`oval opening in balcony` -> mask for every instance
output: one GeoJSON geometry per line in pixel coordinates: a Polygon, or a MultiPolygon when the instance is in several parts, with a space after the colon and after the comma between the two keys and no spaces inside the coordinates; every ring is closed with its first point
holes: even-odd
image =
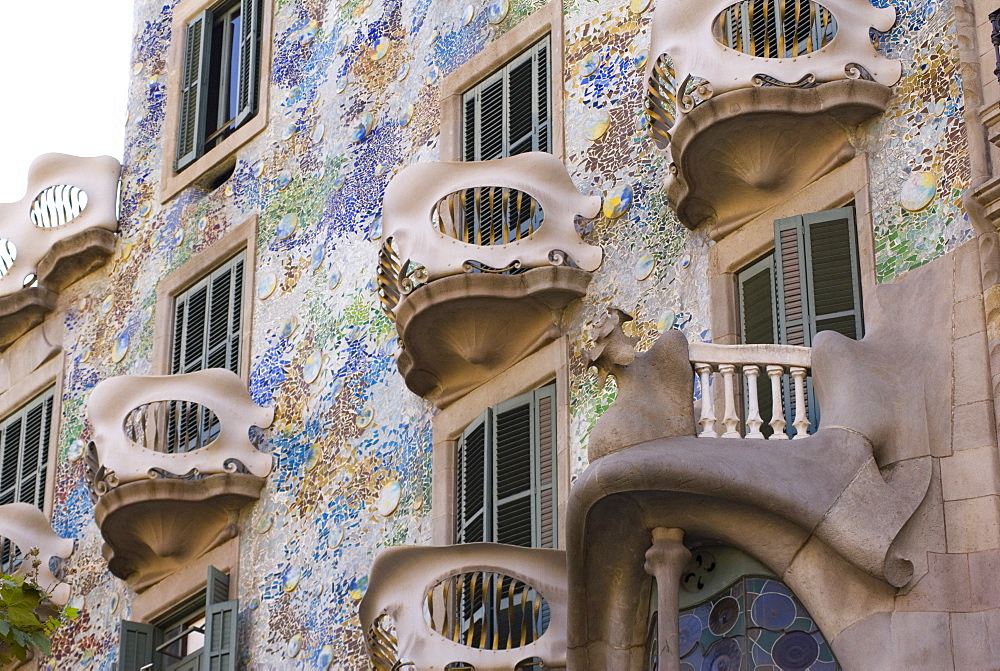
{"type": "Polygon", "coordinates": [[[837,23],[831,12],[820,4],[806,0],[744,0],[725,9],[715,20],[713,31],[716,40],[725,46],[755,57],[780,59],[801,56],[821,49],[832,41],[837,31],[837,23]]]}
{"type": "Polygon", "coordinates": [[[181,400],[170,400],[145,404],[131,410],[123,421],[123,430],[126,437],[131,441],[147,449],[170,454],[188,452],[208,445],[217,437],[221,429],[221,423],[213,411],[205,406],[181,400]]]}
{"type": "Polygon", "coordinates": [[[17,251],[13,242],[7,239],[0,239],[0,277],[4,276],[9,272],[15,261],[17,256],[17,251]]]}
{"type": "Polygon", "coordinates": [[[80,215],[86,207],[88,202],[88,197],[85,191],[74,186],[68,185],[54,185],[48,187],[40,192],[33,201],[30,208],[30,218],[35,226],[41,228],[53,228],[65,225],[80,215]]]}
{"type": "Polygon", "coordinates": [[[527,193],[513,188],[493,186],[480,186],[455,192],[441,199],[432,210],[432,226],[445,235],[466,243],[484,246],[509,244],[528,237],[543,224],[544,215],[541,206],[527,193]]]}
{"type": "Polygon", "coordinates": [[[448,639],[472,648],[494,650],[505,650],[525,646],[539,639],[549,627],[550,610],[547,602],[535,588],[513,577],[488,571],[473,571],[455,575],[444,579],[426,594],[424,614],[427,626],[448,639]]]}

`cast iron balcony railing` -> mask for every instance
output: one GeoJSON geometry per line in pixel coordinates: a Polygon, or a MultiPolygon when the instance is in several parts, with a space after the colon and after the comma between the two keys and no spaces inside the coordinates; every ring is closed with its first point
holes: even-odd
{"type": "Polygon", "coordinates": [[[237,534],[238,511],[257,497],[272,466],[272,455],[260,451],[250,438],[252,427],[267,428],[273,420],[274,410],[254,404],[241,377],[225,369],[213,368],[180,375],[158,376],[125,376],[107,379],[95,386],[88,404],[88,416],[92,429],[92,441],[88,447],[86,479],[95,503],[95,517],[104,537],[111,572],[142,589],[237,534]]]}
{"type": "Polygon", "coordinates": [[[29,168],[27,193],[23,199],[15,203],[0,204],[0,349],[4,348],[43,320],[55,307],[56,296],[61,290],[105,263],[113,251],[117,224],[117,191],[121,166],[117,160],[107,156],[82,158],[60,154],[45,154],[36,159],[29,168]]]}
{"type": "Polygon", "coordinates": [[[891,86],[901,78],[901,62],[881,56],[872,40],[871,30],[886,31],[895,24],[895,8],[876,8],[865,0],[713,0],[684,0],[658,4],[653,16],[650,55],[647,67],[647,108],[652,139],[670,158],[670,173],[664,181],[668,199],[685,225],[693,229],[705,223],[716,239],[853,157],[855,152],[846,129],[886,110],[891,86]]]}
{"type": "Polygon", "coordinates": [[[427,670],[464,669],[487,671],[564,668],[566,656],[566,613],[565,553],[557,550],[533,549],[490,543],[476,543],[441,547],[399,547],[386,549],[377,557],[370,574],[368,590],[361,603],[360,616],[373,666],[380,671],[407,668],[427,670]]]}
{"type": "Polygon", "coordinates": [[[602,263],[602,248],[586,243],[578,229],[579,220],[597,217],[602,198],[580,194],[560,160],[548,153],[532,152],[502,159],[480,162],[415,164],[403,170],[388,184],[383,204],[383,242],[377,271],[378,291],[384,311],[395,322],[400,338],[399,367],[410,390],[443,406],[560,335],[552,315],[585,293],[592,273],[602,263]]]}

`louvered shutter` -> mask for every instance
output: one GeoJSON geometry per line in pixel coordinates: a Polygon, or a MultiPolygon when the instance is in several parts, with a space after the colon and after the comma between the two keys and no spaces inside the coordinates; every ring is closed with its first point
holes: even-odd
{"type": "Polygon", "coordinates": [[[536,495],[537,438],[534,417],[535,413],[533,393],[530,392],[495,406],[494,435],[494,514],[495,542],[528,547],[533,547],[538,526],[536,522],[537,510],[533,500],[536,495]]]}
{"type": "Polygon", "coordinates": [[[212,16],[210,11],[205,11],[186,25],[185,56],[182,74],[181,98],[179,111],[177,157],[176,169],[181,170],[199,157],[203,150],[205,135],[205,118],[207,107],[208,82],[210,66],[212,16]]]}
{"type": "Polygon", "coordinates": [[[803,231],[805,242],[809,287],[810,340],[820,331],[833,330],[853,339],[860,339],[863,334],[863,324],[861,316],[861,297],[855,222],[853,208],[847,207],[828,211],[803,215],[803,231]]]}
{"type": "Polygon", "coordinates": [[[238,600],[230,600],[206,605],[205,633],[202,666],[202,671],[234,671],[237,667],[237,622],[238,600]]]}
{"type": "Polygon", "coordinates": [[[489,525],[492,521],[492,513],[486,514],[491,507],[486,499],[491,491],[486,464],[491,462],[488,438],[492,438],[492,431],[486,431],[492,413],[486,411],[463,432],[458,444],[456,476],[456,543],[480,542],[493,539],[489,525]]]}
{"type": "Polygon", "coordinates": [[[534,543],[534,547],[553,548],[558,546],[557,495],[556,466],[557,462],[556,422],[555,413],[556,402],[554,385],[550,385],[534,392],[535,398],[537,437],[537,493],[534,504],[537,508],[538,528],[537,538],[534,543]]]}
{"type": "Polygon", "coordinates": [[[229,601],[230,577],[213,566],[209,566],[207,572],[206,595],[206,608],[214,604],[229,601]]]}
{"type": "Polygon", "coordinates": [[[260,0],[241,0],[241,22],[239,40],[239,78],[237,90],[237,113],[234,126],[238,127],[256,114],[258,102],[259,74],[260,67],[261,5],[260,0]]]}
{"type": "Polygon", "coordinates": [[[805,293],[809,290],[805,278],[807,274],[805,246],[801,215],[775,221],[775,258],[777,298],[779,343],[808,347],[811,341],[809,331],[810,320],[808,299],[805,293]]]}
{"type": "MultiPolygon", "coordinates": [[[[741,272],[737,276],[737,287],[741,333],[741,342],[748,344],[773,344],[778,342],[778,327],[775,289],[774,254],[769,254],[741,272]]],[[[764,422],[763,432],[767,437],[773,432],[769,424],[772,412],[772,403],[770,381],[766,373],[766,368],[761,367],[755,392],[757,396],[759,412],[764,422]]],[[[749,393],[746,379],[744,378],[744,394],[749,393]]],[[[744,403],[744,416],[746,416],[746,403],[744,403]]]]}
{"type": "Polygon", "coordinates": [[[158,656],[153,653],[159,642],[159,632],[154,625],[122,620],[121,623],[118,671],[138,671],[146,665],[153,664],[154,671],[158,671],[161,667],[158,656]]]}

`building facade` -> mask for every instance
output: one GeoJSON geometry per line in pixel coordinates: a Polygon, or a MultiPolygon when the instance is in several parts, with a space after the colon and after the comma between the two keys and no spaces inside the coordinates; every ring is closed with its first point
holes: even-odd
{"type": "Polygon", "coordinates": [[[432,3],[428,0],[136,0],[127,139],[121,171],[114,160],[44,155],[32,167],[24,200],[0,206],[0,532],[4,567],[35,546],[45,558],[38,579],[82,614],[56,634],[52,657],[27,662],[38,669],[717,669],[1000,669],[1000,472],[994,400],[1000,374],[1000,264],[995,223],[1000,219],[1000,61],[988,3],[939,0],[675,0],[504,0],[432,3]]]}

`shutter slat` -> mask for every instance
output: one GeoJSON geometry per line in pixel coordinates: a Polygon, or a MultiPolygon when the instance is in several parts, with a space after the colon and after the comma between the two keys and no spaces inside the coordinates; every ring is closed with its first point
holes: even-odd
{"type": "Polygon", "coordinates": [[[260,64],[261,16],[261,7],[260,0],[241,0],[241,20],[239,42],[239,75],[237,93],[237,113],[234,126],[238,127],[257,114],[260,64]]]}
{"type": "Polygon", "coordinates": [[[177,155],[176,169],[181,170],[200,156],[204,146],[208,64],[207,56],[211,48],[211,31],[207,29],[212,23],[211,12],[205,11],[186,25],[185,56],[182,72],[181,98],[179,108],[177,155]]]}
{"type": "Polygon", "coordinates": [[[155,655],[154,650],[159,641],[158,631],[153,625],[149,624],[121,620],[118,671],[136,671],[149,664],[153,664],[155,655]]]}

